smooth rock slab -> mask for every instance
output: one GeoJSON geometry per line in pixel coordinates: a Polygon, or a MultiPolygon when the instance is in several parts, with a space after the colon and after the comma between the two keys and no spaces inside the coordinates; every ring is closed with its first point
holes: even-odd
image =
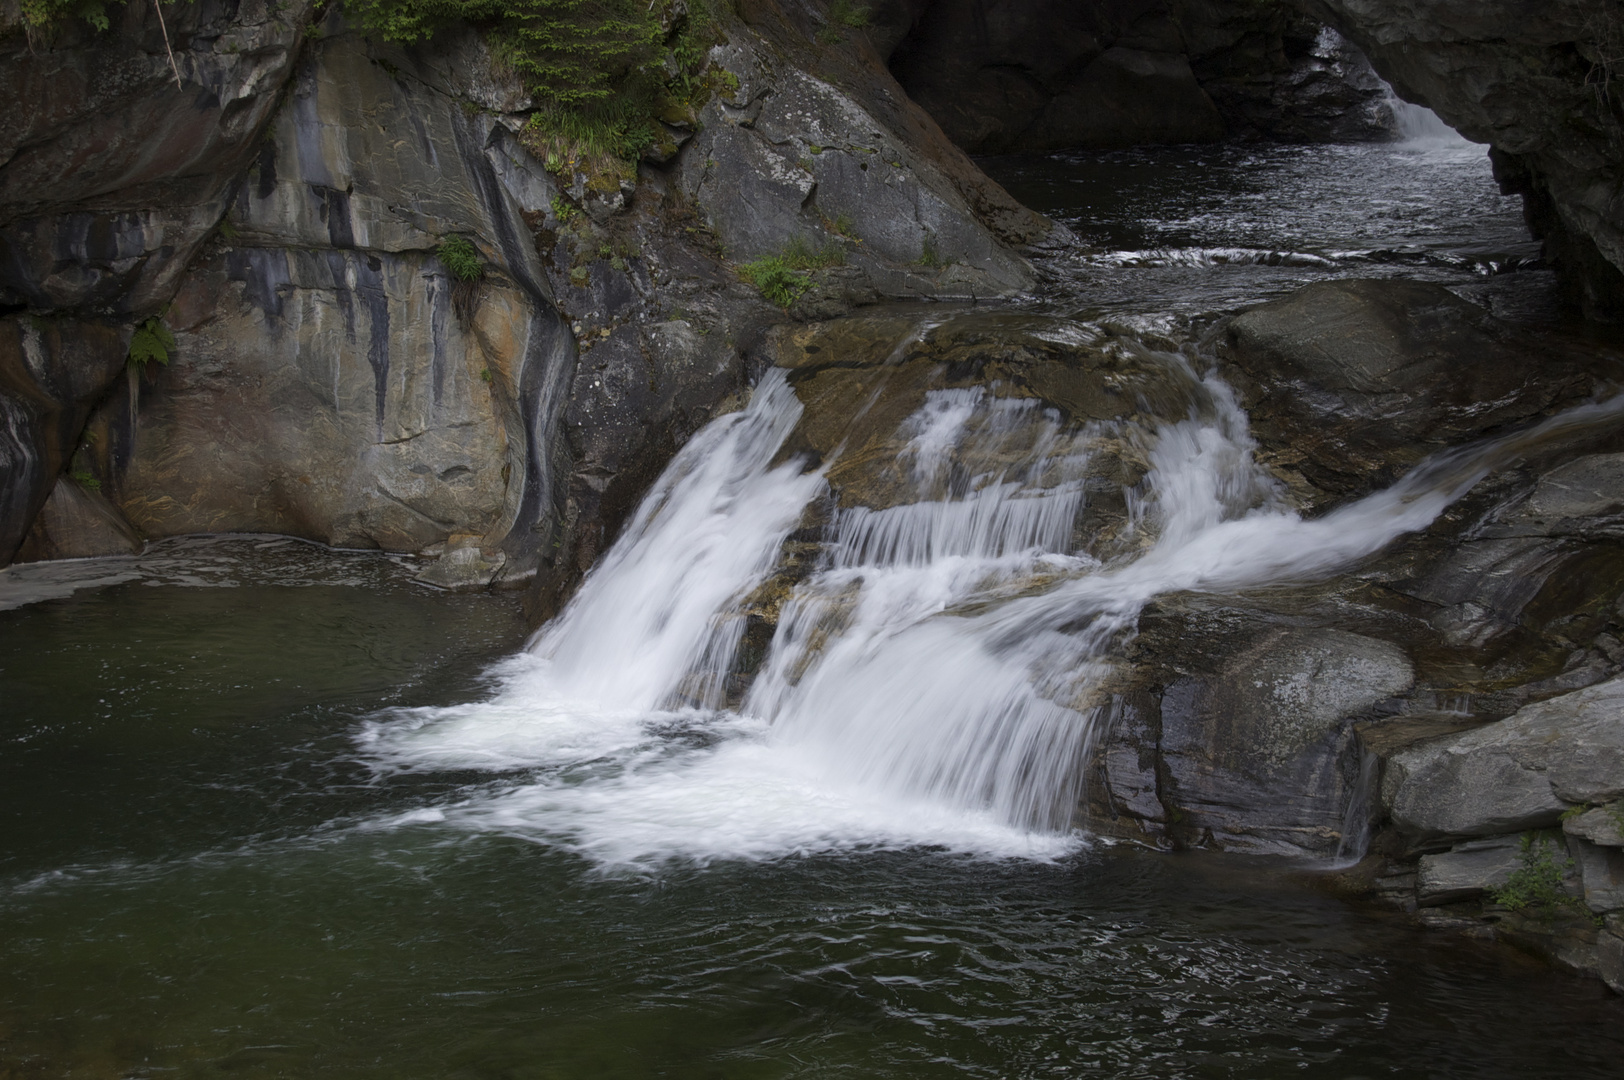
{"type": "Polygon", "coordinates": [[[1464,843],[1444,854],[1424,856],[1419,860],[1416,889],[1419,906],[1432,906],[1475,897],[1492,888],[1504,886],[1522,865],[1521,841],[1517,836],[1508,836],[1464,843]]]}
{"type": "Polygon", "coordinates": [[[1403,828],[1426,836],[1484,836],[1556,825],[1569,804],[1609,801],[1624,794],[1624,676],[1525,707],[1509,718],[1454,737],[1430,741],[1389,758],[1381,795],[1394,823],[1403,828]]]}
{"type": "Polygon", "coordinates": [[[1624,847],[1624,803],[1615,803],[1608,806],[1595,808],[1577,816],[1563,821],[1564,833],[1604,846],[1624,847]]]}
{"type": "Polygon", "coordinates": [[[1569,837],[1569,851],[1582,877],[1584,902],[1592,911],[1607,912],[1624,909],[1624,852],[1616,848],[1598,846],[1583,839],[1569,837]]]}

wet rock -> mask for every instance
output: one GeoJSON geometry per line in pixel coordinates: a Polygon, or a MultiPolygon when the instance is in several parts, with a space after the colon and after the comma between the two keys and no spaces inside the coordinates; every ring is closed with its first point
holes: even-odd
{"type": "Polygon", "coordinates": [[[1095,755],[1095,766],[1086,789],[1086,826],[1095,833],[1161,844],[1167,823],[1167,813],[1160,796],[1163,769],[1159,769],[1160,723],[1160,702],[1149,694],[1138,693],[1117,696],[1101,720],[1104,747],[1095,755]]]}
{"type": "Polygon", "coordinates": [[[17,562],[137,554],[143,549],[143,541],[121,514],[97,490],[88,490],[69,477],[60,477],[17,553],[17,562]]]}
{"type": "Polygon", "coordinates": [[[0,41],[0,100],[23,104],[0,117],[0,303],[48,309],[91,307],[100,312],[153,314],[167,298],[186,265],[219,221],[233,185],[245,165],[289,75],[313,5],[309,0],[276,5],[253,0],[240,4],[200,3],[180,6],[166,16],[182,85],[176,86],[157,12],[151,4],[109,7],[113,30],[97,34],[74,17],[47,47],[15,31],[0,41]]]}
{"type": "Polygon", "coordinates": [[[1536,485],[1526,498],[1496,517],[1495,524],[1485,535],[1572,537],[1590,540],[1624,540],[1624,453],[1586,455],[1564,464],[1540,477],[1536,485]]]}
{"type": "Polygon", "coordinates": [[[103,321],[16,315],[0,319],[0,567],[9,563],[75,449],[91,409],[125,369],[130,330],[103,321]]]}
{"type": "Polygon", "coordinates": [[[485,588],[495,581],[506,561],[505,555],[498,550],[488,552],[481,550],[475,538],[468,538],[452,544],[424,570],[416,576],[415,580],[435,587],[452,591],[464,591],[485,588]]]}
{"type": "Polygon", "coordinates": [[[1481,722],[1461,713],[1438,712],[1417,712],[1382,718],[1356,724],[1355,729],[1361,744],[1379,757],[1384,759],[1416,743],[1453,734],[1479,726],[1481,722]]]}
{"type": "Polygon", "coordinates": [[[1239,389],[1267,463],[1286,474],[1296,473],[1332,497],[1358,496],[1388,484],[1430,452],[1464,442],[1494,429],[1537,416],[1589,393],[1590,379],[1574,366],[1440,286],[1406,281],[1343,280],[1314,283],[1285,298],[1253,309],[1235,318],[1225,330],[1225,373],[1239,389]]]}
{"type": "Polygon", "coordinates": [[[1481,836],[1556,825],[1568,805],[1613,800],[1624,794],[1624,678],[1611,681],[1524,707],[1509,718],[1456,736],[1433,740],[1390,757],[1382,783],[1382,799],[1396,825],[1424,837],[1481,836]]]}
{"type": "Polygon", "coordinates": [[[1624,936],[1614,932],[1603,932],[1598,938],[1596,949],[1596,974],[1605,981],[1615,992],[1624,993],[1624,936]]]}
{"type": "Polygon", "coordinates": [[[1179,826],[1187,835],[1228,849],[1264,853],[1334,855],[1340,846],[1358,777],[1358,757],[1348,720],[1410,687],[1414,677],[1408,657],[1392,644],[1339,630],[1280,628],[1227,643],[1197,661],[1209,674],[1195,672],[1169,682],[1161,694],[1161,753],[1172,785],[1162,795],[1183,813],[1179,826]]]}
{"type": "Polygon", "coordinates": [[[1624,909],[1624,852],[1613,846],[1603,846],[1569,835],[1568,850],[1577,867],[1582,883],[1584,903],[1593,911],[1606,912],[1624,909]]]}
{"type": "Polygon", "coordinates": [[[1428,907],[1476,897],[1491,889],[1504,886],[1523,865],[1521,842],[1516,836],[1485,839],[1458,844],[1446,853],[1420,857],[1415,891],[1419,906],[1428,907]]]}

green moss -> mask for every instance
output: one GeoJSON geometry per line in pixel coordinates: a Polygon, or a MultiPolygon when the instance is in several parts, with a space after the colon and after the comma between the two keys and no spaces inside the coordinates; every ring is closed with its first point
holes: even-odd
{"type": "Polygon", "coordinates": [[[437,256],[448,272],[460,282],[475,282],[485,275],[484,263],[474,245],[464,237],[453,235],[446,237],[437,250],[437,256]]]}
{"type": "Polygon", "coordinates": [[[90,491],[100,491],[101,483],[94,475],[87,471],[76,471],[69,474],[70,478],[83,488],[90,491]]]}
{"type": "MultiPolygon", "coordinates": [[[[98,32],[107,30],[111,24],[107,11],[110,0],[22,0],[19,6],[23,26],[31,33],[42,31],[46,32],[66,21],[76,18],[80,19],[98,32]]],[[[124,0],[111,0],[120,3],[124,0]]]]}
{"type": "Polygon", "coordinates": [[[132,335],[128,351],[128,364],[143,371],[148,363],[155,362],[161,365],[167,365],[171,357],[170,352],[175,346],[175,338],[159,316],[153,316],[139,324],[132,335]]]}
{"type": "Polygon", "coordinates": [[[816,247],[798,236],[776,254],[739,265],[737,271],[742,279],[754,285],[766,300],[786,309],[811,287],[811,271],[844,264],[845,254],[837,243],[816,247]]]}
{"type": "Polygon", "coordinates": [[[858,29],[867,27],[871,20],[871,9],[865,4],[855,3],[850,0],[834,0],[830,10],[830,17],[834,22],[847,27],[858,29]]]}

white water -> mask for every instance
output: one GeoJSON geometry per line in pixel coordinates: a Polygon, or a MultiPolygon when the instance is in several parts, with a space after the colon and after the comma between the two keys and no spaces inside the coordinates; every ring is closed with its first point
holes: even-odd
{"type": "Polygon", "coordinates": [[[1446,123],[1432,109],[1405,101],[1388,87],[1387,102],[1393,113],[1401,145],[1408,149],[1431,150],[1464,150],[1481,153],[1480,147],[1466,139],[1446,123]]]}
{"type": "Polygon", "coordinates": [[[460,707],[412,711],[371,725],[364,740],[381,769],[474,768],[511,774],[505,789],[411,817],[544,839],[609,865],[687,858],[769,857],[829,849],[931,845],[980,854],[1052,857],[1078,843],[1070,821],[1114,652],[1151,598],[1183,589],[1222,592],[1333,573],[1426,525],[1481,478],[1548,435],[1618,416],[1624,398],[1572,410],[1529,432],[1432,458],[1391,488],[1309,522],[1279,505],[1273,486],[1253,463],[1245,417],[1225,385],[1166,355],[1170,378],[1189,397],[1188,417],[1146,429],[1069,429],[1031,401],[1000,400],[980,389],[935,391],[898,434],[905,443],[893,477],[913,499],[885,509],[839,508],[828,528],[827,558],[784,605],[771,651],[740,709],[721,708],[748,597],[771,573],[780,545],[826,486],[821,472],[771,463],[802,411],[780,372],[769,372],[746,411],[714,422],[682,451],[566,611],[503,669],[491,699],[460,707]],[[1093,531],[1084,483],[1100,440],[1113,436],[1143,447],[1151,469],[1133,500],[1136,533],[1103,563],[1085,551],[1093,531]]]}

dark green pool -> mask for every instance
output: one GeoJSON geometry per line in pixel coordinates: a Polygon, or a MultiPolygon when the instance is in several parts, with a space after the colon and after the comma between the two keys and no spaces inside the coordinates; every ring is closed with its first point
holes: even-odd
{"type": "Polygon", "coordinates": [[[0,1077],[951,1077],[1612,1077],[1624,1055],[1624,1001],[1512,952],[1419,932],[1314,891],[1300,874],[1252,861],[1095,848],[1057,862],[979,861],[916,850],[661,866],[651,871],[607,873],[547,843],[411,819],[412,810],[480,797],[490,776],[425,773],[376,776],[354,742],[364,717],[383,707],[462,701],[481,694],[481,669],[521,644],[522,628],[510,597],[431,594],[382,558],[231,540],[174,549],[133,579],[0,612],[0,1077]]]}

